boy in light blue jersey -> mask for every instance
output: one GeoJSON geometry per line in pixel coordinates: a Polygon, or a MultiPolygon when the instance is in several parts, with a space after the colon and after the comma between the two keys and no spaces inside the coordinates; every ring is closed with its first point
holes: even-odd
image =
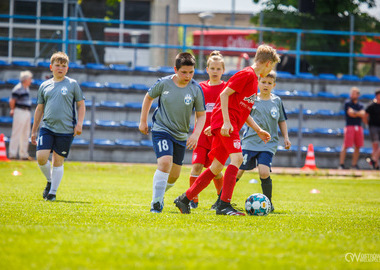
{"type": "Polygon", "coordinates": [[[149,111],[151,107],[153,100],[158,97],[158,106],[153,115],[152,138],[153,146],[157,159],[157,169],[153,178],[153,193],[151,207],[151,213],[161,213],[164,205],[164,192],[174,185],[180,174],[186,148],[191,150],[195,148],[206,119],[204,99],[202,90],[199,84],[193,80],[195,61],[194,57],[188,52],[177,54],[174,68],[175,74],[161,78],[150,88],[144,99],[142,106],[139,129],[142,133],[147,135],[149,132],[147,120],[149,111]],[[188,139],[190,120],[193,110],[195,110],[196,118],[196,125],[192,134],[188,139]]]}
{"type": "MultiPolygon", "coordinates": [[[[286,123],[287,117],[282,103],[281,98],[271,93],[276,84],[276,73],[272,70],[265,78],[259,78],[258,85],[260,92],[257,96],[254,106],[253,106],[250,114],[257,124],[271,135],[271,140],[265,144],[251,128],[247,127],[247,128],[243,135],[242,142],[243,162],[239,169],[237,176],[237,182],[241,177],[245,170],[251,170],[258,166],[259,177],[261,181],[262,191],[269,199],[272,203],[272,180],[270,176],[272,161],[272,159],[277,150],[279,139],[278,126],[284,138],[285,149],[288,149],[292,146],[288,136],[287,124],[286,123]]],[[[272,211],[274,211],[273,203],[272,205],[272,211]]]]}
{"type": "Polygon", "coordinates": [[[64,158],[67,157],[74,137],[81,134],[85,112],[85,106],[83,93],[76,81],[70,78],[65,76],[68,71],[69,58],[64,52],[57,52],[52,55],[50,68],[54,77],[42,83],[38,91],[37,106],[35,112],[31,138],[31,142],[37,146],[37,159],[39,167],[47,180],[47,184],[43,193],[43,198],[48,201],[55,201],[58,187],[62,179],[64,170],[63,168],[64,158]],[[52,158],[53,167],[51,168],[49,157],[51,152],[53,153],[52,158]],[[37,132],[42,119],[41,128],[37,138],[37,132]]]}

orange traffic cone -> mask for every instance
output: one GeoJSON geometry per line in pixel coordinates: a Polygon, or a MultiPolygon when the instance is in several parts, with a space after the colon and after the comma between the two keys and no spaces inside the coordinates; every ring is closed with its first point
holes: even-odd
{"type": "Polygon", "coordinates": [[[318,168],[316,167],[314,151],[313,144],[309,144],[304,167],[303,166],[302,170],[318,170],[318,168]]]}
{"type": "Polygon", "coordinates": [[[9,162],[9,158],[8,160],[6,153],[6,148],[4,140],[4,134],[0,134],[0,161],[5,161],[9,162]]]}

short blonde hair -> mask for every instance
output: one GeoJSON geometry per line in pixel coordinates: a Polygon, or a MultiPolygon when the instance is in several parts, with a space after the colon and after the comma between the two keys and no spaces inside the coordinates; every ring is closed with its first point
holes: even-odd
{"type": "Polygon", "coordinates": [[[258,47],[256,53],[254,60],[256,62],[264,63],[268,61],[270,61],[273,63],[280,63],[281,60],[275,49],[268,45],[263,44],[258,47]]]}
{"type": "Polygon", "coordinates": [[[22,82],[26,80],[26,79],[33,78],[33,74],[28,70],[20,72],[20,81],[22,82]]]}
{"type": "Polygon", "coordinates": [[[261,79],[266,78],[271,78],[275,81],[273,82],[276,82],[277,73],[273,70],[269,72],[267,76],[262,78],[260,75],[258,79],[260,81],[261,79]]]}
{"type": "Polygon", "coordinates": [[[216,51],[211,52],[208,58],[207,63],[207,67],[208,67],[210,63],[214,61],[221,62],[222,64],[223,69],[225,69],[225,65],[223,55],[219,52],[221,51],[214,50],[216,51]]]}
{"type": "Polygon", "coordinates": [[[69,58],[66,53],[65,53],[61,51],[57,52],[56,52],[51,56],[50,61],[51,64],[54,64],[54,62],[65,63],[69,64],[69,58]]]}
{"type": "Polygon", "coordinates": [[[355,86],[350,89],[350,93],[355,92],[359,93],[360,95],[360,89],[357,87],[355,86]]]}

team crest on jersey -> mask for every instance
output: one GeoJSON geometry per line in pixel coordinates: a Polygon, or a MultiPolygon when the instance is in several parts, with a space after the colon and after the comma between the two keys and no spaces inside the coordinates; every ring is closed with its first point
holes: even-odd
{"type": "Polygon", "coordinates": [[[165,95],[169,94],[169,91],[165,91],[164,90],[163,95],[165,95]]]}
{"type": "Polygon", "coordinates": [[[61,93],[62,95],[66,95],[68,91],[67,86],[66,88],[65,86],[61,88],[61,93]]]}
{"type": "Polygon", "coordinates": [[[255,99],[256,101],[257,94],[254,94],[249,97],[245,97],[244,100],[245,101],[247,101],[249,103],[254,103],[255,99]]]}
{"type": "Polygon", "coordinates": [[[184,99],[184,103],[187,105],[190,105],[192,101],[192,96],[189,94],[187,94],[184,99]]]}
{"type": "Polygon", "coordinates": [[[236,149],[240,149],[241,147],[241,145],[240,140],[236,139],[238,140],[235,140],[234,139],[233,144],[236,149]]]}
{"type": "Polygon", "coordinates": [[[278,112],[277,108],[276,107],[272,107],[270,111],[272,118],[277,118],[278,112]]]}

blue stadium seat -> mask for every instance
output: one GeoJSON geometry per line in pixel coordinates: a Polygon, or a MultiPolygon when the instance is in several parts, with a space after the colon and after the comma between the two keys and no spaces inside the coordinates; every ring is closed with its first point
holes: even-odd
{"type": "Polygon", "coordinates": [[[0,85],[4,85],[6,82],[1,80],[0,81],[0,85]]]}
{"type": "Polygon", "coordinates": [[[287,90],[278,90],[276,89],[272,91],[272,93],[281,97],[286,96],[293,96],[295,95],[291,92],[287,90]]]}
{"type": "Polygon", "coordinates": [[[206,74],[206,70],[195,69],[194,74],[197,75],[202,75],[206,74]]]}
{"type": "Polygon", "coordinates": [[[10,84],[15,85],[19,83],[21,81],[18,79],[9,79],[5,82],[8,84],[10,84]]]}
{"type": "MultiPolygon", "coordinates": [[[[290,149],[291,151],[296,152],[298,151],[298,145],[292,145],[290,149]]],[[[308,150],[306,146],[301,146],[301,152],[307,152],[307,150],[308,150]]]]}
{"type": "Polygon", "coordinates": [[[141,109],[142,107],[142,103],[138,102],[129,102],[131,103],[127,103],[126,102],[125,107],[133,109],[141,109]]]}
{"type": "Polygon", "coordinates": [[[366,99],[373,100],[375,98],[375,94],[371,94],[367,93],[368,94],[362,94],[360,97],[360,99],[366,99]]]}
{"type": "Polygon", "coordinates": [[[318,98],[319,97],[328,98],[337,98],[339,97],[334,94],[329,92],[321,92],[317,93],[318,98]]]}
{"type": "Polygon", "coordinates": [[[74,145],[89,145],[89,141],[88,141],[84,139],[78,138],[74,138],[73,142],[71,143],[74,145]]]}
{"type": "Polygon", "coordinates": [[[350,97],[349,93],[342,93],[338,96],[341,98],[349,99],[348,98],[350,97]]]}
{"type": "Polygon", "coordinates": [[[145,91],[149,90],[149,87],[147,85],[143,84],[132,84],[128,87],[132,89],[145,91]]]}
{"type": "Polygon", "coordinates": [[[120,125],[123,126],[131,128],[137,128],[139,127],[139,123],[138,122],[130,121],[122,121],[121,120],[120,125]]]}
{"type": "Polygon", "coordinates": [[[32,105],[37,105],[38,98],[37,100],[37,98],[31,98],[32,105]]]}
{"type": "Polygon", "coordinates": [[[84,120],[83,122],[83,126],[89,127],[90,125],[91,127],[91,121],[89,120],[84,120]]]}
{"type": "Polygon", "coordinates": [[[372,153],[372,148],[369,148],[363,147],[360,149],[360,153],[371,155],[372,153]]]}
{"type": "Polygon", "coordinates": [[[294,90],[293,93],[294,96],[303,97],[314,97],[316,96],[312,93],[308,91],[300,90],[294,90]]]}
{"type": "Polygon", "coordinates": [[[0,60],[0,66],[9,66],[10,64],[3,60],[0,60]]]}
{"type": "MultiPolygon", "coordinates": [[[[316,113],[308,109],[303,109],[303,115],[308,115],[312,116],[310,115],[315,115],[316,113]]],[[[293,111],[293,113],[298,114],[299,114],[299,108],[295,108],[293,111]]]]}
{"type": "Polygon", "coordinates": [[[114,146],[115,144],[114,142],[108,139],[95,139],[94,141],[94,145],[103,146],[114,146]]]}
{"type": "MultiPolygon", "coordinates": [[[[311,129],[307,128],[302,128],[302,134],[312,134],[313,132],[311,129]]],[[[298,128],[289,128],[288,132],[290,133],[294,133],[297,134],[298,132],[298,128]]]]}
{"type": "Polygon", "coordinates": [[[153,144],[151,140],[141,140],[140,143],[141,146],[144,146],[153,147],[153,144]]]}
{"type": "Polygon", "coordinates": [[[316,134],[327,135],[338,135],[338,131],[330,128],[316,128],[312,131],[316,134]]]}
{"type": "Polygon", "coordinates": [[[322,109],[317,110],[315,113],[317,114],[315,115],[328,116],[334,116],[338,114],[336,113],[332,110],[322,109]]]}
{"type": "MultiPolygon", "coordinates": [[[[92,100],[85,100],[85,106],[87,107],[91,107],[92,105],[92,100]]],[[[99,106],[99,102],[98,104],[96,101],[95,106],[99,106]]]]}
{"type": "Polygon", "coordinates": [[[12,65],[16,66],[29,67],[33,67],[36,66],[27,61],[12,61],[12,65]]]}
{"type": "Polygon", "coordinates": [[[118,71],[131,71],[134,69],[125,65],[119,64],[111,64],[109,67],[110,69],[118,71]]]}
{"type": "Polygon", "coordinates": [[[50,62],[38,62],[37,66],[40,67],[49,68],[50,66],[50,62]]]}
{"type": "Polygon", "coordinates": [[[370,129],[364,129],[363,132],[364,136],[369,136],[370,135],[369,130],[370,129]]]}
{"type": "Polygon", "coordinates": [[[9,116],[0,116],[0,123],[8,124],[13,122],[13,118],[9,116]]]}
{"type": "Polygon", "coordinates": [[[296,77],[302,79],[316,79],[318,78],[311,73],[304,72],[300,72],[296,77]]]}
{"type": "Polygon", "coordinates": [[[360,81],[360,78],[358,76],[354,75],[351,75],[345,74],[339,79],[343,80],[356,81],[360,81]]]}
{"type": "Polygon", "coordinates": [[[158,72],[167,73],[174,73],[174,68],[170,66],[162,66],[157,69],[158,72]]]}
{"type": "Polygon", "coordinates": [[[336,80],[338,79],[334,74],[330,73],[322,73],[318,75],[319,79],[326,80],[336,80]]]}
{"type": "Polygon", "coordinates": [[[116,145],[129,146],[140,146],[140,143],[132,140],[121,140],[117,139],[116,141],[115,139],[115,143],[116,145]]]}
{"type": "Polygon", "coordinates": [[[100,106],[111,108],[123,108],[124,106],[125,105],[116,101],[101,101],[99,105],[100,106]]]}
{"type": "Polygon", "coordinates": [[[97,126],[108,127],[120,127],[120,123],[110,120],[97,120],[95,121],[97,126]]]}
{"type": "Polygon", "coordinates": [[[78,64],[74,62],[70,62],[69,65],[69,69],[85,69],[85,66],[80,64],[78,64]]]}
{"type": "Polygon", "coordinates": [[[368,75],[366,77],[365,75],[362,79],[363,81],[376,82],[380,82],[380,78],[376,76],[372,76],[368,75]]]}
{"type": "Polygon", "coordinates": [[[44,80],[37,79],[33,79],[32,82],[32,84],[39,87],[44,81],[44,80]]]}
{"type": "Polygon", "coordinates": [[[335,148],[333,148],[325,146],[314,146],[314,151],[318,153],[333,153],[335,152],[335,148]]]}
{"type": "Polygon", "coordinates": [[[86,81],[88,82],[83,82],[79,85],[82,87],[91,88],[104,88],[104,85],[103,85],[98,82],[92,82],[86,81]]]}
{"type": "Polygon", "coordinates": [[[121,89],[125,90],[129,89],[129,87],[125,85],[121,84],[123,83],[117,83],[107,82],[103,85],[106,87],[113,89],[121,89]]]}
{"type": "Polygon", "coordinates": [[[135,71],[146,72],[152,73],[158,71],[156,70],[158,69],[147,66],[135,66],[134,69],[135,71]]]}
{"type": "Polygon", "coordinates": [[[87,63],[85,67],[88,69],[97,70],[109,70],[109,67],[106,66],[102,64],[91,63],[87,63]]]}
{"type": "Polygon", "coordinates": [[[278,71],[276,72],[277,74],[277,78],[281,78],[288,79],[297,78],[289,72],[283,71],[278,71]]]}
{"type": "Polygon", "coordinates": [[[228,71],[225,75],[230,76],[232,76],[238,72],[240,70],[232,70],[228,71]]]}
{"type": "Polygon", "coordinates": [[[8,97],[2,97],[1,99],[0,97],[0,102],[2,102],[9,103],[9,99],[11,98],[8,97]]]}

